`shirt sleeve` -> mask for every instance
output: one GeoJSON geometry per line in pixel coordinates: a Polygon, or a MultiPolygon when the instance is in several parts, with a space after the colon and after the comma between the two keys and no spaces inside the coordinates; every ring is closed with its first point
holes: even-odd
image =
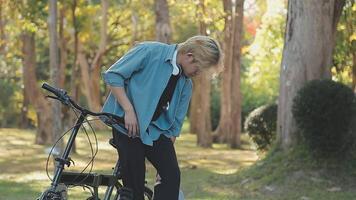
{"type": "Polygon", "coordinates": [[[134,72],[136,72],[142,69],[146,60],[148,56],[147,46],[141,43],[137,45],[131,49],[122,57],[116,62],[106,71],[102,74],[105,83],[111,86],[122,87],[124,87],[125,80],[130,78],[134,72]]]}
{"type": "Polygon", "coordinates": [[[187,88],[184,89],[180,100],[179,103],[177,113],[173,124],[169,131],[171,135],[175,136],[175,137],[179,136],[184,120],[185,117],[187,113],[190,101],[192,94],[192,82],[190,79],[187,85],[187,88]]]}

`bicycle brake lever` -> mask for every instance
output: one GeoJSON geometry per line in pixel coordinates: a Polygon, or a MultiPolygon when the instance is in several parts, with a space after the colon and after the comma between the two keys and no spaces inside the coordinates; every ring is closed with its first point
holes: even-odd
{"type": "Polygon", "coordinates": [[[47,98],[49,98],[59,100],[61,100],[59,98],[54,96],[48,95],[44,96],[47,98]]]}
{"type": "Polygon", "coordinates": [[[65,99],[59,98],[55,96],[48,95],[44,97],[49,98],[57,100],[64,104],[64,105],[69,106],[69,104],[68,99],[65,99]]]}

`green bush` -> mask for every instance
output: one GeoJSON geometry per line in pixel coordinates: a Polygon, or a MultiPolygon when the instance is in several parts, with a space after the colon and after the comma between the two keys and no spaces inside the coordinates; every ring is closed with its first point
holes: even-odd
{"type": "Polygon", "coordinates": [[[355,103],[355,98],[351,89],[344,85],[330,80],[314,80],[307,83],[298,91],[296,96],[293,101],[292,112],[303,139],[312,151],[320,156],[329,156],[338,155],[345,152],[351,147],[354,140],[352,134],[349,130],[355,103]]]}
{"type": "Polygon", "coordinates": [[[267,150],[275,139],[276,135],[277,113],[277,105],[275,104],[271,104],[269,105],[265,105],[258,108],[252,111],[248,116],[245,121],[244,127],[247,132],[254,142],[256,143],[258,150],[263,150],[261,151],[267,150]]]}

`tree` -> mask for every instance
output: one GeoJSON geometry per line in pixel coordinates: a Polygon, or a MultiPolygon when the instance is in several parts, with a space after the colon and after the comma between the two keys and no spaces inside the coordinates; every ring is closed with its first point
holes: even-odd
{"type": "Polygon", "coordinates": [[[78,43],[78,60],[80,67],[81,76],[83,83],[82,82],[83,91],[86,97],[90,109],[97,112],[101,110],[100,77],[101,68],[102,64],[102,59],[107,51],[107,44],[108,38],[107,29],[108,17],[107,19],[108,11],[108,0],[101,0],[101,11],[100,34],[100,40],[98,50],[94,53],[94,57],[87,56],[85,51],[83,42],[79,38],[78,43]]]}
{"type": "MultiPolygon", "coordinates": [[[[212,145],[211,125],[210,106],[210,92],[211,88],[210,79],[211,74],[207,71],[203,71],[199,76],[193,78],[193,93],[191,102],[190,107],[190,124],[191,132],[197,133],[197,142],[199,146],[206,147],[211,147],[212,145]]],[[[198,12],[197,13],[197,17],[199,20],[199,31],[201,35],[207,35],[207,26],[204,20],[204,16],[206,15],[205,10],[204,0],[199,0],[197,7],[198,12]]]]}
{"type": "Polygon", "coordinates": [[[243,26],[243,14],[244,0],[236,0],[235,5],[235,14],[233,20],[233,43],[232,66],[232,74],[231,85],[232,83],[231,92],[231,104],[232,102],[231,111],[231,118],[232,122],[231,131],[229,137],[229,143],[231,148],[235,148],[240,147],[241,121],[241,105],[242,99],[240,86],[241,80],[240,74],[241,68],[241,53],[243,26]]]}
{"type": "Polygon", "coordinates": [[[223,3],[225,15],[224,18],[225,22],[224,31],[224,41],[223,45],[224,57],[224,69],[222,73],[222,84],[221,82],[222,91],[220,96],[221,100],[220,117],[219,124],[214,134],[216,138],[215,141],[220,142],[228,142],[228,135],[230,135],[232,122],[231,115],[231,91],[232,83],[231,85],[232,73],[232,61],[233,45],[232,40],[233,30],[233,26],[232,17],[233,19],[232,0],[224,0],[223,3]]]}
{"type": "MultiPolygon", "coordinates": [[[[52,83],[54,87],[59,87],[60,81],[60,76],[61,78],[59,67],[58,43],[57,32],[57,0],[50,0],[49,5],[49,25],[50,53],[49,51],[50,57],[50,71],[52,83]]],[[[60,138],[62,131],[61,107],[59,102],[55,101],[52,105],[52,119],[53,121],[52,126],[53,142],[55,142],[60,138]]],[[[61,140],[58,147],[62,150],[63,146],[63,141],[61,140]]]]}
{"type": "Polygon", "coordinates": [[[4,0],[0,0],[0,54],[4,54],[5,48],[6,35],[5,34],[5,21],[4,17],[5,18],[3,14],[5,9],[5,4],[4,0]]]}
{"type": "Polygon", "coordinates": [[[235,10],[232,9],[232,1],[224,0],[224,10],[226,14],[225,19],[225,25],[224,52],[225,56],[223,77],[221,99],[222,99],[220,121],[216,133],[218,138],[217,140],[221,142],[228,142],[232,148],[236,148],[240,146],[241,122],[241,101],[242,101],[240,85],[241,52],[243,23],[243,10],[244,0],[239,0],[235,2],[235,10]]]}
{"type": "Polygon", "coordinates": [[[44,97],[39,90],[37,82],[37,78],[35,70],[36,64],[35,36],[33,32],[27,31],[23,31],[22,36],[22,40],[23,46],[22,50],[23,54],[23,74],[24,88],[27,92],[30,103],[35,107],[36,112],[38,121],[38,125],[35,143],[38,144],[48,144],[52,143],[52,139],[53,137],[51,133],[52,131],[52,111],[50,108],[50,104],[44,97]]]}
{"type": "Polygon", "coordinates": [[[43,93],[40,91],[38,83],[38,77],[35,69],[38,68],[37,58],[36,39],[35,31],[42,33],[42,29],[45,25],[44,19],[46,15],[45,9],[47,1],[38,1],[32,0],[25,3],[11,2],[10,6],[13,12],[21,16],[20,20],[12,21],[14,27],[19,27],[18,30],[20,34],[22,49],[21,48],[22,66],[23,90],[24,89],[30,103],[34,108],[37,119],[37,132],[35,140],[35,144],[52,144],[52,111],[50,108],[50,103],[44,97],[43,93]]]}
{"type": "Polygon", "coordinates": [[[167,0],[155,0],[155,4],[156,24],[156,40],[165,43],[169,43],[171,38],[171,31],[169,15],[169,10],[167,2],[167,0]]]}
{"type": "Polygon", "coordinates": [[[316,79],[330,78],[331,74],[330,69],[332,65],[332,55],[335,42],[335,36],[336,28],[345,0],[309,1],[289,0],[288,3],[288,8],[284,47],[280,73],[280,91],[278,105],[278,113],[277,138],[281,146],[285,149],[298,142],[296,136],[296,125],[291,112],[293,98],[304,83],[311,80],[316,79]]]}

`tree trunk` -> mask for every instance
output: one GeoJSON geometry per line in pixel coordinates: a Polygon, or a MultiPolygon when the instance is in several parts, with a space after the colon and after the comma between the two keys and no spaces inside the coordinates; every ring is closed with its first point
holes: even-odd
{"type": "Polygon", "coordinates": [[[356,52],[353,52],[352,55],[353,60],[352,65],[352,88],[355,94],[356,92],[356,52]]]}
{"type": "Polygon", "coordinates": [[[139,32],[138,33],[139,29],[139,17],[136,10],[133,8],[131,8],[131,12],[132,14],[131,18],[132,24],[132,40],[130,46],[134,46],[135,44],[138,40],[139,32]]]}
{"type": "Polygon", "coordinates": [[[169,10],[167,2],[167,0],[155,0],[155,4],[156,24],[156,40],[165,43],[169,43],[170,41],[171,35],[171,31],[169,15],[169,10]]]}
{"type": "MultiPolygon", "coordinates": [[[[197,140],[198,146],[207,147],[212,147],[211,123],[210,100],[210,92],[211,88],[210,77],[210,72],[204,71],[198,76],[193,78],[194,84],[194,89],[192,97],[192,101],[190,107],[190,123],[191,131],[197,133],[198,142],[197,140]]],[[[199,20],[200,34],[202,35],[206,35],[206,25],[204,21],[203,22],[203,17],[205,13],[204,0],[199,0],[198,11],[199,20]]]]}
{"type": "Polygon", "coordinates": [[[60,10],[59,29],[59,38],[60,44],[59,46],[60,50],[59,75],[58,73],[59,79],[59,80],[58,84],[60,88],[65,88],[65,71],[67,63],[67,56],[68,58],[67,51],[67,38],[65,37],[64,30],[65,9],[65,7],[62,7],[60,10]]]}
{"type": "Polygon", "coordinates": [[[233,48],[232,50],[233,43],[232,37],[233,33],[232,18],[232,0],[224,0],[223,3],[225,15],[224,20],[225,20],[224,35],[224,43],[223,47],[224,51],[224,69],[222,73],[222,77],[221,88],[222,88],[220,97],[221,101],[220,105],[220,117],[218,126],[214,133],[214,141],[221,143],[227,142],[228,135],[230,135],[231,127],[232,123],[231,118],[231,91],[232,83],[231,85],[232,71],[232,56],[233,48]]]}
{"type": "Polygon", "coordinates": [[[197,130],[197,144],[202,147],[210,147],[212,146],[211,123],[210,100],[210,92],[211,88],[210,81],[210,76],[209,72],[203,72],[202,74],[197,77],[194,78],[195,88],[195,92],[193,96],[196,100],[196,105],[191,107],[193,111],[194,107],[195,108],[194,112],[196,112],[195,116],[197,116],[196,121],[195,127],[197,130]]]}
{"type": "Polygon", "coordinates": [[[236,148],[240,147],[241,143],[240,139],[241,131],[241,107],[242,101],[240,85],[240,79],[241,57],[242,36],[243,32],[243,14],[244,0],[236,0],[235,7],[235,14],[233,20],[233,29],[234,27],[233,36],[233,48],[232,63],[231,96],[231,122],[232,122],[231,126],[231,130],[229,138],[229,143],[231,148],[236,148]]]}
{"type": "Polygon", "coordinates": [[[5,5],[4,0],[0,0],[0,55],[3,55],[5,52],[6,37],[5,36],[5,22],[4,15],[5,5]]]}
{"type": "Polygon", "coordinates": [[[35,140],[36,144],[48,144],[52,143],[52,111],[50,108],[50,104],[44,97],[40,91],[37,82],[36,72],[35,71],[36,65],[35,38],[34,33],[24,32],[22,35],[23,49],[22,47],[23,59],[23,74],[24,88],[27,92],[29,101],[34,107],[36,111],[37,115],[37,121],[38,121],[36,138],[35,140]]]}
{"type": "Polygon", "coordinates": [[[19,126],[20,127],[24,129],[29,128],[30,126],[30,121],[28,117],[27,117],[29,105],[30,104],[27,92],[29,92],[24,89],[23,90],[23,98],[21,112],[21,118],[19,126]]]}
{"type": "MultiPolygon", "coordinates": [[[[101,63],[103,55],[106,53],[107,39],[107,23],[108,1],[106,0],[101,1],[102,12],[102,16],[100,32],[100,41],[99,48],[95,55],[91,64],[89,64],[88,60],[85,54],[83,44],[82,45],[78,39],[78,61],[80,66],[82,79],[83,83],[82,84],[86,98],[88,102],[90,110],[97,112],[101,110],[101,104],[100,83],[100,79],[101,63]]],[[[103,125],[97,124],[97,128],[103,128],[103,125]]]]}
{"type": "Polygon", "coordinates": [[[100,111],[101,109],[101,97],[100,90],[101,66],[102,58],[106,52],[106,49],[108,37],[107,31],[108,13],[108,9],[109,5],[107,0],[101,0],[102,16],[101,24],[100,29],[100,40],[99,49],[97,52],[91,65],[90,74],[91,82],[90,86],[91,92],[92,105],[92,109],[95,111],[100,111]]]}
{"type": "MultiPolygon", "coordinates": [[[[74,32],[73,35],[74,41],[73,46],[74,44],[74,59],[72,67],[70,83],[71,92],[71,96],[73,100],[77,102],[79,98],[79,79],[78,60],[78,33],[79,35],[78,28],[77,19],[75,14],[77,6],[77,0],[73,0],[71,8],[72,20],[74,32]]],[[[76,121],[77,117],[74,112],[69,111],[68,113],[69,117],[68,124],[74,125],[76,121]]],[[[72,149],[72,153],[76,153],[76,142],[74,142],[73,145],[72,149]]]]}
{"type": "Polygon", "coordinates": [[[291,112],[293,100],[298,90],[308,81],[315,79],[330,78],[331,74],[330,69],[332,65],[332,54],[335,43],[335,36],[336,28],[345,0],[308,1],[290,0],[288,3],[288,10],[285,37],[285,41],[282,60],[280,78],[280,93],[278,107],[278,120],[277,137],[282,148],[286,149],[297,142],[296,131],[296,125],[291,112]]]}
{"type": "MultiPolygon", "coordinates": [[[[50,70],[52,85],[55,87],[59,87],[60,79],[60,74],[58,58],[59,57],[58,53],[58,49],[57,26],[57,0],[50,0],[49,5],[49,24],[50,52],[49,51],[50,58],[50,70]]],[[[54,144],[57,140],[59,140],[63,130],[62,129],[62,122],[61,117],[62,115],[60,102],[56,101],[52,103],[52,110],[53,122],[52,126],[53,140],[54,144]]],[[[62,153],[63,147],[63,140],[60,140],[57,147],[59,148],[62,153]]]]}

